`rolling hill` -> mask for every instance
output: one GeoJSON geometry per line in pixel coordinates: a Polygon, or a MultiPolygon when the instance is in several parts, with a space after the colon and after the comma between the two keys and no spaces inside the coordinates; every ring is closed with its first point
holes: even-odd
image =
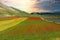
{"type": "Polygon", "coordinates": [[[12,16],[28,16],[28,13],[17,9],[12,7],[7,6],[1,3],[0,4],[0,17],[12,16]]]}
{"type": "Polygon", "coordinates": [[[33,14],[37,15],[43,19],[44,20],[48,21],[52,21],[60,24],[60,12],[34,12],[30,14],[35,15],[33,14]],[[39,15],[40,15],[41,16],[39,16],[39,15]]]}

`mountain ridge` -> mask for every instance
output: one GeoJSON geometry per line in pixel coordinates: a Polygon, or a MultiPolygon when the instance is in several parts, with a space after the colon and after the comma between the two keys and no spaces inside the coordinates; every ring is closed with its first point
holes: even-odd
{"type": "Polygon", "coordinates": [[[5,16],[3,17],[11,16],[24,16],[25,14],[27,17],[28,14],[28,13],[17,9],[9,6],[3,5],[5,4],[0,3],[0,17],[1,17],[5,16]],[[27,15],[26,15],[26,14],[27,14],[27,15]]]}

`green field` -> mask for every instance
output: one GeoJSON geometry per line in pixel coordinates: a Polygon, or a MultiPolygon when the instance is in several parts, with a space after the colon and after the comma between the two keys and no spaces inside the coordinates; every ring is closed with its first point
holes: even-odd
{"type": "MultiPolygon", "coordinates": [[[[17,23],[17,20],[21,21],[21,19],[15,19],[13,20],[8,20],[7,23],[11,22],[15,20],[15,21],[14,23],[9,25],[8,27],[12,25],[14,25],[16,26],[14,26],[9,28],[5,30],[0,32],[0,40],[58,40],[56,39],[60,40],[59,37],[60,39],[60,28],[55,28],[57,29],[53,28],[53,26],[56,27],[56,26],[59,27],[60,25],[59,26],[56,24],[52,22],[43,21],[39,20],[25,20],[25,21],[21,23],[22,22],[18,22],[18,23],[19,24],[15,25],[15,22],[17,23]],[[49,28],[49,25],[52,26],[53,30],[52,29],[48,30],[47,28],[47,30],[43,28],[47,27],[45,26],[46,24],[49,28]],[[54,26],[54,24],[55,24],[55,25],[54,26]]],[[[3,24],[5,23],[2,23],[7,21],[1,21],[1,24],[0,25],[2,25],[4,28],[3,24]]],[[[1,27],[2,26],[0,26],[0,27],[1,27]]],[[[6,26],[5,25],[5,27],[6,27],[6,26]]]]}
{"type": "Polygon", "coordinates": [[[0,31],[2,31],[7,29],[20,23],[25,20],[27,19],[25,18],[15,18],[17,19],[10,20],[0,21],[0,31]]]}

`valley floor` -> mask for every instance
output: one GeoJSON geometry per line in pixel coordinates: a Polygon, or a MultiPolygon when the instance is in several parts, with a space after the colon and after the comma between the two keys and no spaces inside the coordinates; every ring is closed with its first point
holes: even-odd
{"type": "Polygon", "coordinates": [[[8,20],[1,20],[0,23],[0,32],[1,30],[0,35],[0,40],[60,40],[60,24],[55,24],[57,23],[47,21],[43,21],[41,18],[33,17],[28,17],[26,18],[19,18],[8,20]]]}

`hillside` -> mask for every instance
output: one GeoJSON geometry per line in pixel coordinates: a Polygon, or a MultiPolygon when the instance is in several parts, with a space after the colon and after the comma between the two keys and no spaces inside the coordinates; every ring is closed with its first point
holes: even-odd
{"type": "Polygon", "coordinates": [[[43,19],[44,20],[49,21],[53,22],[52,21],[60,24],[60,12],[34,12],[32,13],[31,14],[31,15],[35,15],[33,14],[37,15],[43,19]]]}
{"type": "Polygon", "coordinates": [[[27,16],[29,14],[25,12],[12,7],[10,7],[0,3],[0,17],[12,16],[27,16]]]}

